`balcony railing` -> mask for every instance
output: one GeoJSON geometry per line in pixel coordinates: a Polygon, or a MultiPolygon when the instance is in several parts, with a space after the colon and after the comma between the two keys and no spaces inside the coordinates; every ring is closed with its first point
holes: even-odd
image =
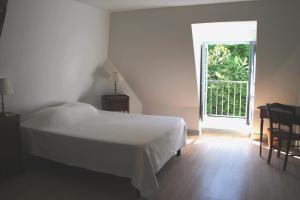
{"type": "Polygon", "coordinates": [[[248,81],[226,81],[212,80],[208,80],[207,95],[207,104],[206,111],[208,116],[234,117],[241,118],[246,118],[247,114],[247,110],[248,88],[248,81]]]}

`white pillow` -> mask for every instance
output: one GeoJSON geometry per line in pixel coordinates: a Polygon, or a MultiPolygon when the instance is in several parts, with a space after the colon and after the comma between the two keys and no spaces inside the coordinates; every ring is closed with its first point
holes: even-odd
{"type": "Polygon", "coordinates": [[[74,103],[69,103],[63,104],[59,106],[46,108],[36,112],[31,115],[28,119],[23,122],[22,121],[22,126],[28,127],[31,128],[56,128],[60,129],[64,128],[69,127],[79,122],[88,117],[98,114],[98,110],[96,108],[89,104],[78,102],[74,103]]]}

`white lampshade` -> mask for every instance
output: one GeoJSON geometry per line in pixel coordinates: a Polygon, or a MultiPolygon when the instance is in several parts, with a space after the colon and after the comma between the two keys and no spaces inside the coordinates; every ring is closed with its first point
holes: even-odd
{"type": "Polygon", "coordinates": [[[110,81],[111,80],[115,82],[117,82],[121,81],[121,77],[119,73],[117,72],[112,72],[110,77],[110,81]]]}
{"type": "Polygon", "coordinates": [[[0,94],[3,95],[10,95],[14,93],[14,89],[12,84],[11,81],[7,78],[1,78],[0,81],[0,94]]]}

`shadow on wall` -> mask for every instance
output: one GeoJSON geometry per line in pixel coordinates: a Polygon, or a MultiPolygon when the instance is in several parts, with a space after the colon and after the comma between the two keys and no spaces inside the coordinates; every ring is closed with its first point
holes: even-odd
{"type": "Polygon", "coordinates": [[[89,103],[95,106],[99,109],[101,109],[101,98],[102,94],[109,94],[111,91],[111,89],[109,85],[110,84],[109,77],[109,73],[104,69],[104,65],[102,66],[98,66],[92,74],[93,83],[92,83],[90,88],[89,88],[83,93],[79,99],[79,101],[89,103]]]}
{"type": "MultiPolygon", "coordinates": [[[[101,66],[98,66],[92,74],[93,77],[92,77],[94,81],[89,89],[84,93],[83,94],[79,100],[80,101],[90,103],[95,106],[99,109],[101,109],[101,96],[105,94],[114,94],[114,83],[110,80],[109,79],[111,73],[114,72],[119,72],[117,69],[110,60],[111,59],[107,59],[105,63],[101,66]]],[[[142,105],[139,99],[123,77],[122,76],[122,80],[118,85],[118,89],[117,87],[118,94],[125,94],[129,96],[130,98],[130,113],[134,113],[141,114],[142,112],[142,105]]]]}

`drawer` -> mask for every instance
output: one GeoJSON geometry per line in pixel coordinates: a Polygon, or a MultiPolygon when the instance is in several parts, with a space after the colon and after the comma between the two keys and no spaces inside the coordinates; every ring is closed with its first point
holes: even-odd
{"type": "Polygon", "coordinates": [[[110,111],[114,111],[129,112],[129,96],[125,95],[116,95],[118,96],[112,95],[103,95],[102,98],[102,109],[105,110],[110,111]]]}

